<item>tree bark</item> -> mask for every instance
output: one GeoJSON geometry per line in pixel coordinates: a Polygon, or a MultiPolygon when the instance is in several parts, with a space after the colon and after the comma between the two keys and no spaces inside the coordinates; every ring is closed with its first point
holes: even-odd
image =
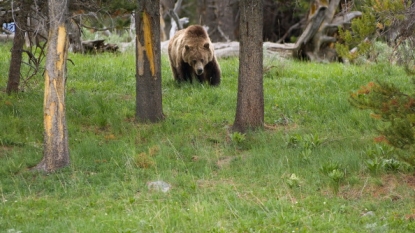
{"type": "Polygon", "coordinates": [[[9,74],[7,86],[6,90],[7,94],[16,93],[19,91],[20,79],[20,71],[22,59],[23,48],[25,41],[23,28],[25,28],[25,23],[26,15],[22,9],[15,15],[16,19],[15,35],[14,35],[11,58],[10,63],[9,74]]]}
{"type": "Polygon", "coordinates": [[[66,67],[68,48],[68,40],[66,19],[68,19],[67,10],[67,0],[49,0],[48,5],[50,21],[48,44],[46,59],[45,80],[44,111],[44,156],[42,160],[35,168],[48,172],[52,172],[58,169],[69,165],[69,157],[68,134],[65,113],[65,91],[66,67]]]}
{"type": "Polygon", "coordinates": [[[262,46],[263,40],[262,36],[263,24],[263,0],[240,0],[240,19],[239,23],[240,33],[239,75],[238,80],[238,85],[237,104],[235,120],[233,127],[233,131],[244,132],[245,131],[262,127],[264,122],[264,108],[263,85],[263,51],[262,46]]]}
{"type": "Polygon", "coordinates": [[[164,119],[162,108],[161,73],[161,59],[160,36],[160,17],[159,8],[160,0],[154,0],[150,1],[146,0],[138,0],[138,7],[136,17],[136,100],[136,120],[139,122],[157,122],[164,119]]]}

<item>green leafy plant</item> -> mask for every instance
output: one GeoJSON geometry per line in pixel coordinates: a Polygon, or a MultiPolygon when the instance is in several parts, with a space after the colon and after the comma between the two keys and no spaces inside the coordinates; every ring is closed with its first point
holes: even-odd
{"type": "Polygon", "coordinates": [[[335,193],[338,193],[339,191],[340,185],[343,180],[345,176],[345,172],[339,169],[335,169],[328,173],[328,176],[331,180],[331,182],[333,186],[335,193]]]}
{"type": "Polygon", "coordinates": [[[295,148],[301,145],[302,137],[301,135],[291,135],[287,137],[289,138],[288,139],[286,145],[287,143],[287,147],[290,147],[295,148]]]}
{"type": "Polygon", "coordinates": [[[326,162],[328,163],[324,163],[320,168],[320,172],[323,174],[328,176],[332,171],[336,170],[340,170],[341,168],[341,167],[340,163],[336,162],[326,162]]]}
{"type": "Polygon", "coordinates": [[[340,164],[341,163],[335,162],[330,162],[323,164],[320,168],[320,172],[327,176],[330,180],[330,184],[331,184],[333,189],[336,194],[340,191],[339,190],[341,183],[344,179],[345,178],[345,174],[344,170],[340,164]]]}
{"type": "Polygon", "coordinates": [[[364,163],[368,171],[373,174],[378,174],[385,170],[384,167],[384,162],[385,158],[389,158],[393,156],[394,148],[385,144],[376,144],[374,145],[369,148],[363,153],[364,157],[364,163]]]}
{"type": "Polygon", "coordinates": [[[367,170],[373,174],[378,174],[382,172],[388,172],[407,171],[412,169],[409,164],[400,160],[399,159],[398,152],[392,147],[386,144],[376,144],[375,147],[370,148],[366,150],[364,154],[366,159],[364,163],[367,170]]]}
{"type": "Polygon", "coordinates": [[[400,170],[401,166],[401,162],[397,161],[399,160],[393,159],[387,159],[383,160],[383,167],[388,171],[390,171],[395,172],[400,170]]]}
{"type": "Polygon", "coordinates": [[[373,146],[371,146],[364,151],[364,155],[368,158],[371,159],[380,158],[378,157],[384,158],[391,157],[394,152],[394,148],[386,144],[376,144],[373,146]]]}
{"type": "Polygon", "coordinates": [[[302,150],[300,154],[301,156],[302,161],[306,163],[310,163],[311,162],[312,154],[312,150],[308,148],[307,148],[303,150],[302,150]]]}
{"type": "Polygon", "coordinates": [[[287,143],[287,147],[296,148],[300,148],[301,150],[300,154],[302,162],[309,163],[311,162],[312,155],[312,151],[318,146],[321,145],[322,141],[318,135],[309,134],[304,136],[296,134],[297,135],[292,135],[288,137],[287,143]]]}
{"type": "Polygon", "coordinates": [[[370,172],[374,174],[378,174],[383,168],[383,164],[381,159],[377,158],[373,158],[375,159],[369,159],[365,161],[365,165],[366,167],[370,172]]]}
{"type": "Polygon", "coordinates": [[[298,187],[300,186],[300,179],[296,174],[292,173],[286,180],[286,184],[291,188],[298,187]]]}
{"type": "Polygon", "coordinates": [[[322,141],[318,135],[317,134],[313,135],[314,134],[308,134],[303,137],[303,144],[304,148],[313,149],[319,146],[322,142],[322,141]]]}
{"type": "Polygon", "coordinates": [[[292,135],[288,137],[287,144],[288,147],[300,147],[306,149],[313,149],[320,145],[322,142],[318,135],[309,134],[307,135],[301,136],[303,135],[295,134],[297,135],[292,135]]]}
{"type": "Polygon", "coordinates": [[[232,132],[234,133],[230,134],[230,137],[232,141],[233,142],[237,144],[243,143],[246,139],[246,138],[245,134],[238,132],[232,132]]]}

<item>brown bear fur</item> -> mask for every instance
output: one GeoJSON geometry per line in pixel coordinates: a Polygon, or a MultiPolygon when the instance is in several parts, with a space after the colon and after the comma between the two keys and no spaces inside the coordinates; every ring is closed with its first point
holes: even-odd
{"type": "Polygon", "coordinates": [[[170,40],[168,48],[169,57],[174,79],[180,82],[183,81],[190,81],[190,83],[195,76],[201,83],[207,82],[211,85],[219,85],[221,80],[221,71],[214,52],[214,48],[208,35],[204,28],[198,25],[193,25],[178,31],[170,40]]]}

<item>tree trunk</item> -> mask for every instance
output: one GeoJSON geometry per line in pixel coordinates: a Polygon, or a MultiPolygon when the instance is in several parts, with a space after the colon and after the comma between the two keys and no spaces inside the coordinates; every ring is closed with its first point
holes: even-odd
{"type": "Polygon", "coordinates": [[[163,119],[164,117],[162,110],[161,72],[161,59],[160,36],[160,22],[159,9],[160,0],[154,0],[150,1],[146,0],[138,0],[138,7],[136,17],[136,100],[136,120],[140,122],[157,122],[163,119]]]}
{"type": "Polygon", "coordinates": [[[25,28],[25,24],[26,14],[21,10],[15,15],[16,19],[15,35],[14,35],[12,51],[10,64],[8,81],[6,90],[7,94],[16,93],[19,91],[20,79],[20,70],[21,66],[22,58],[23,47],[25,42],[23,28],[25,28]]]}
{"type": "Polygon", "coordinates": [[[262,45],[263,41],[262,37],[263,23],[263,0],[240,0],[240,19],[239,23],[240,33],[240,44],[239,69],[237,103],[235,121],[233,127],[233,131],[244,132],[251,129],[255,129],[263,126],[264,120],[264,108],[263,85],[263,52],[262,45]]]}
{"type": "Polygon", "coordinates": [[[48,44],[46,59],[45,80],[44,111],[44,156],[42,160],[35,168],[48,172],[51,172],[70,164],[69,155],[68,136],[65,113],[65,90],[66,66],[68,47],[68,40],[66,19],[68,19],[67,10],[67,0],[49,0],[48,5],[50,21],[48,44]]]}
{"type": "Polygon", "coordinates": [[[200,17],[198,24],[200,24],[208,26],[208,33],[210,38],[212,42],[227,42],[232,41],[236,39],[235,35],[236,25],[235,15],[234,8],[238,8],[236,2],[234,3],[230,0],[198,0],[198,9],[200,17]]]}

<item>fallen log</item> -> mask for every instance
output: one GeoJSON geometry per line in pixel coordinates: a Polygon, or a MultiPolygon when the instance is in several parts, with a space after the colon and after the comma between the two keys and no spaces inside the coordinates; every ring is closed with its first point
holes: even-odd
{"type": "Polygon", "coordinates": [[[14,34],[0,34],[0,42],[2,42],[13,41],[14,37],[14,34]]]}
{"type": "MultiPolygon", "coordinates": [[[[279,57],[286,58],[292,58],[292,49],[294,51],[295,45],[291,43],[284,44],[269,42],[264,42],[263,44],[264,52],[264,56],[274,56],[278,55],[279,57]]],[[[229,42],[219,42],[213,43],[216,57],[219,58],[238,57],[240,48],[239,46],[239,42],[235,41],[229,42]]],[[[161,44],[161,48],[162,54],[167,54],[168,46],[169,41],[162,41],[161,44]]]]}
{"type": "Polygon", "coordinates": [[[119,48],[118,45],[114,44],[106,44],[104,39],[100,39],[98,40],[94,40],[82,41],[82,45],[84,49],[84,52],[89,53],[93,53],[112,52],[117,52],[119,48]]]}

